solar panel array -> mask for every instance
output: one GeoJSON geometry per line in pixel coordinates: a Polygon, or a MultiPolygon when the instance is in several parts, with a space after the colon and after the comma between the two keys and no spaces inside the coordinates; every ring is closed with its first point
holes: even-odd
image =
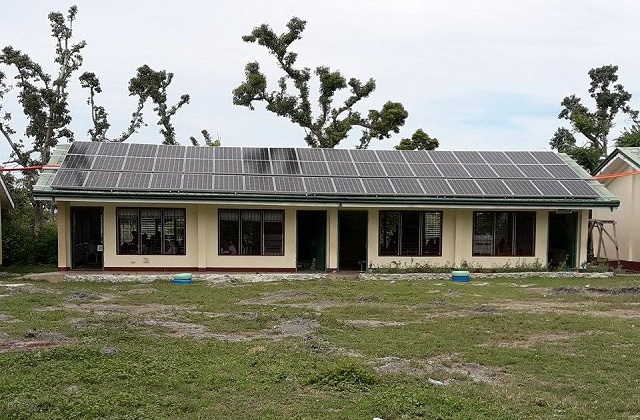
{"type": "Polygon", "coordinates": [[[544,197],[573,198],[597,198],[601,195],[555,152],[539,152],[416,151],[324,149],[204,147],[117,143],[73,142],[52,183],[54,189],[132,192],[141,191],[198,193],[304,195],[465,197],[538,198],[544,197]]]}

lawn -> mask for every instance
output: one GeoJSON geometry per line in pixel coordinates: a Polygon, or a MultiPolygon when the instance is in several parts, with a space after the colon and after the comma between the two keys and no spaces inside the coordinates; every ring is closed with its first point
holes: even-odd
{"type": "Polygon", "coordinates": [[[467,284],[444,281],[356,281],[343,279],[281,282],[174,285],[162,280],[151,283],[49,283],[0,278],[0,419],[374,419],[457,418],[461,419],[584,418],[640,418],[640,277],[622,277],[610,279],[505,279],[475,280],[467,284]]]}

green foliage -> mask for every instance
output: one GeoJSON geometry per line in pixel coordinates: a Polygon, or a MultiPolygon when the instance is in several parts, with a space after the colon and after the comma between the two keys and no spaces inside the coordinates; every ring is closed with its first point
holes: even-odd
{"type": "Polygon", "coordinates": [[[39,236],[34,235],[33,228],[36,217],[36,211],[31,203],[31,197],[29,191],[16,187],[14,178],[9,174],[4,174],[3,178],[14,201],[15,209],[3,209],[2,216],[2,231],[3,265],[7,266],[22,265],[36,265],[57,264],[57,227],[56,223],[45,218],[39,236]]]}
{"type": "Polygon", "coordinates": [[[616,146],[621,147],[640,147],[640,125],[636,124],[629,128],[625,128],[623,132],[616,140],[616,146]]]}
{"type": "Polygon", "coordinates": [[[621,84],[617,83],[618,78],[617,74],[618,66],[609,65],[589,70],[590,82],[589,94],[595,103],[595,109],[592,111],[582,103],[580,98],[574,95],[565,97],[561,103],[562,109],[558,118],[569,121],[571,130],[560,126],[550,141],[551,148],[570,155],[584,167],[589,170],[593,170],[602,156],[606,156],[608,152],[608,138],[610,131],[614,125],[614,120],[618,114],[622,113],[627,115],[637,124],[639,111],[632,109],[629,103],[632,97],[621,84]],[[586,138],[586,142],[583,146],[578,145],[574,133],[578,133],[586,138]]]}
{"type": "Polygon", "coordinates": [[[438,148],[439,142],[437,138],[433,138],[431,137],[421,129],[417,129],[413,134],[411,138],[403,138],[397,146],[395,146],[395,149],[400,150],[434,150],[438,148]]]}
{"type": "Polygon", "coordinates": [[[333,148],[346,138],[354,127],[360,127],[362,132],[357,148],[367,148],[372,139],[384,139],[399,131],[409,114],[400,102],[387,101],[380,110],[372,109],[363,115],[353,107],[367,97],[375,90],[376,84],[373,79],[363,82],[355,78],[346,79],[338,70],[332,70],[326,66],[317,66],[314,72],[319,84],[319,95],[318,99],[319,115],[314,117],[310,97],[310,83],[312,75],[311,69],[295,67],[298,54],[288,50],[293,42],[300,39],[307,22],[294,16],[287,24],[287,31],[278,35],[266,24],[254,28],[252,32],[242,38],[245,42],[258,44],[266,48],[269,53],[274,56],[284,74],[278,81],[278,90],[267,91],[267,79],[257,62],[250,62],[245,67],[245,81],[233,90],[233,103],[254,110],[254,102],[265,102],[267,110],[290,120],[305,130],[305,142],[312,147],[333,148]],[[340,105],[334,105],[335,95],[346,89],[350,90],[347,99],[340,105]],[[295,93],[288,93],[291,86],[295,89],[295,93]]]}
{"type": "Polygon", "coordinates": [[[316,386],[321,388],[344,392],[368,391],[376,382],[376,377],[372,369],[366,366],[352,362],[344,362],[323,371],[309,379],[307,384],[316,386]]]}
{"type": "MultiPolygon", "coordinates": [[[[210,133],[205,129],[204,129],[200,131],[202,135],[204,140],[204,145],[210,147],[220,147],[221,145],[221,139],[219,134],[215,140],[211,137],[210,133]]],[[[191,136],[190,140],[193,146],[200,146],[199,142],[195,137],[191,136]]]]}

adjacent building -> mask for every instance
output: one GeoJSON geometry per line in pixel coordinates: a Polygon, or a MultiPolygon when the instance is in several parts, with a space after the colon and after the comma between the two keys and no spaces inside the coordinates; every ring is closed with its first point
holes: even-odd
{"type": "MultiPolygon", "coordinates": [[[[0,176],[0,212],[1,212],[7,209],[13,209],[14,205],[13,201],[5,184],[2,178],[0,176]]],[[[3,262],[2,255],[2,237],[1,222],[0,218],[0,266],[3,262]]]]}
{"type": "MultiPolygon", "coordinates": [[[[601,182],[610,192],[619,198],[620,206],[612,210],[599,208],[594,209],[592,217],[596,220],[610,220],[615,221],[616,225],[615,239],[618,246],[619,263],[625,268],[640,271],[640,236],[638,232],[640,225],[640,169],[640,147],[618,147],[594,171],[595,176],[602,177],[601,182]]],[[[602,256],[606,255],[610,261],[616,261],[615,243],[606,234],[601,245],[605,248],[602,252],[602,256]]],[[[600,239],[596,230],[593,240],[594,246],[597,250],[600,239]]],[[[614,237],[612,225],[605,225],[609,234],[614,237]]]]}
{"type": "Polygon", "coordinates": [[[618,200],[566,155],[545,151],[528,152],[420,151],[231,147],[200,147],[118,143],[76,142],[57,147],[50,163],[60,167],[44,171],[33,193],[39,199],[56,201],[58,211],[59,269],[248,271],[355,270],[386,266],[409,267],[416,264],[494,266],[537,263],[576,268],[586,261],[589,210],[616,208],[618,200]]]}

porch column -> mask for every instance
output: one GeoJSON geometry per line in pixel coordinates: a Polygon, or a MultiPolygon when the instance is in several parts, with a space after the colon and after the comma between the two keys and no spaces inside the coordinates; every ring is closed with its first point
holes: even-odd
{"type": "Polygon", "coordinates": [[[338,266],[338,253],[339,249],[338,236],[338,208],[329,208],[327,214],[327,271],[337,270],[338,266]]]}

